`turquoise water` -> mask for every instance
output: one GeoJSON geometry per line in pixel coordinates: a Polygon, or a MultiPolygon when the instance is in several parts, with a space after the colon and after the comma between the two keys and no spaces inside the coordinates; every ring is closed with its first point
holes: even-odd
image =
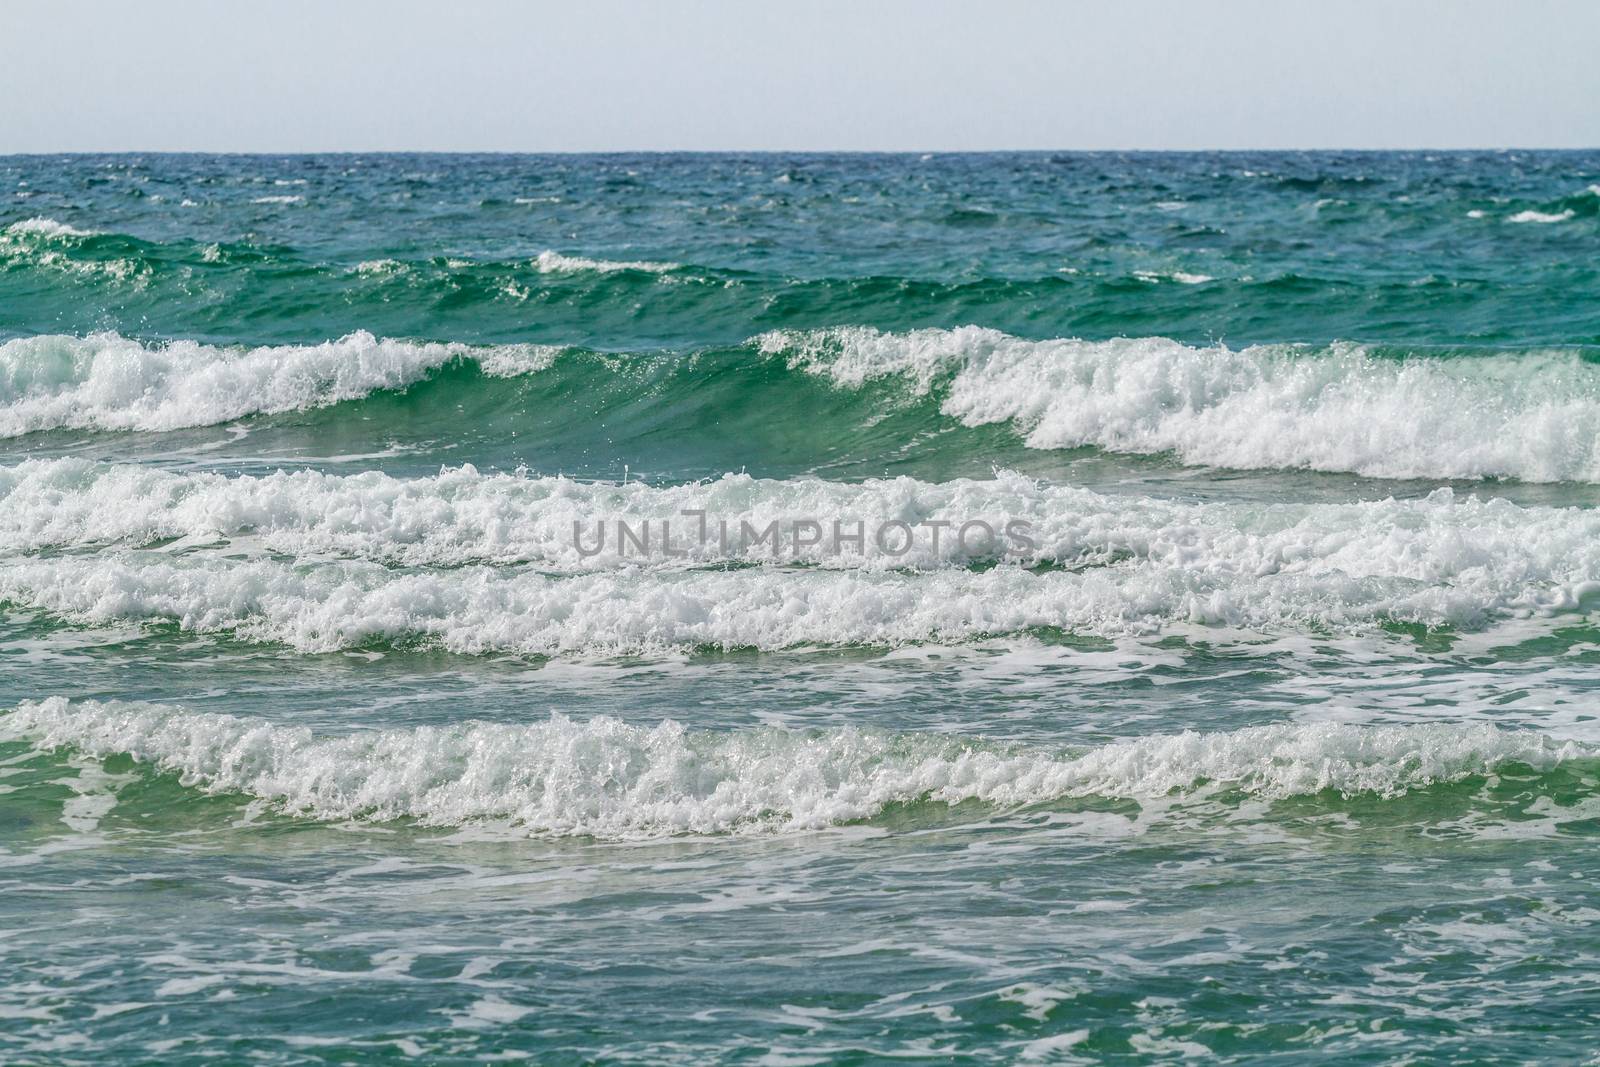
{"type": "Polygon", "coordinates": [[[1329,1053],[1348,1063],[1585,1063],[1600,1039],[1600,727],[1594,714],[1600,649],[1600,154],[1527,152],[948,156],[0,157],[0,1058],[9,1063],[756,1062],[1276,1062],[1329,1053]]]}

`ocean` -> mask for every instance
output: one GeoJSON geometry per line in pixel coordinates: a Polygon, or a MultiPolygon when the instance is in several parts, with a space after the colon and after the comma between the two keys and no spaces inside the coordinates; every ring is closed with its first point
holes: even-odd
{"type": "Polygon", "coordinates": [[[1279,1063],[1322,1053],[1348,1064],[1597,1063],[1600,998],[1600,152],[1206,154],[14,156],[0,158],[0,1053],[6,1064],[744,1063],[1279,1063]]]}

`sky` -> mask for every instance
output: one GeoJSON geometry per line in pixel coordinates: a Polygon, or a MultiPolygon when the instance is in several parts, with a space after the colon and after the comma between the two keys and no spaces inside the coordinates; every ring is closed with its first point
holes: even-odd
{"type": "Polygon", "coordinates": [[[0,153],[75,151],[370,151],[869,150],[1600,147],[1600,3],[1593,0],[1331,0],[1318,4],[1248,0],[920,0],[697,0],[524,0],[273,0],[47,0],[0,0],[0,153]]]}

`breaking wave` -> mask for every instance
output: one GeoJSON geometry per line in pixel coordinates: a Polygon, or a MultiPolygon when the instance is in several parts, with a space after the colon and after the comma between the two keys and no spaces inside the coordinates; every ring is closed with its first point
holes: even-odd
{"type": "Polygon", "coordinates": [[[1004,555],[1016,562],[1130,568],[1143,564],[1258,580],[1304,577],[1378,578],[1481,589],[1486,609],[1514,590],[1577,585],[1600,577],[1600,512],[1582,508],[1530,507],[1438,489],[1424,498],[1340,503],[1184,502],[1043,483],[1013,472],[935,483],[904,477],[848,483],[811,478],[761,480],[742,473],[676,486],[601,482],[452,468],[430,477],[402,478],[376,471],[344,476],[309,470],[236,477],[67,458],[0,466],[0,537],[11,552],[111,547],[259,549],[281,555],[368,560],[411,567],[532,564],[549,573],[748,562],[808,563],[833,568],[892,570],[958,568],[1004,555]],[[1000,536],[1014,519],[1024,524],[1028,543],[959,533],[964,523],[980,521],[1000,536]],[[619,527],[651,535],[649,548],[618,537],[619,527]],[[742,537],[777,527],[774,539],[742,537]],[[808,519],[822,529],[799,537],[808,519]],[[894,523],[893,536],[875,536],[894,523]]]}
{"type": "Polygon", "coordinates": [[[1335,533],[1327,555],[1296,563],[1267,552],[1251,563],[1174,543],[1141,558],[1085,561],[1084,566],[1033,570],[1014,565],[915,572],[776,566],[675,569],[629,567],[562,576],[527,568],[467,566],[445,570],[398,571],[373,562],[239,558],[227,552],[117,552],[0,563],[0,600],[81,623],[149,622],[320,652],[381,646],[438,648],[464,654],[507,652],[530,655],[650,654],[712,648],[892,647],[930,641],[958,642],[1042,630],[1106,636],[1155,633],[1188,626],[1249,628],[1266,633],[1360,631],[1391,623],[1472,629],[1510,618],[1546,617],[1582,609],[1600,590],[1589,574],[1571,582],[1523,572],[1530,555],[1499,562],[1475,558],[1471,548],[1435,559],[1363,555],[1372,542],[1341,558],[1335,533]]]}
{"type": "MultiPolygon", "coordinates": [[[[1161,338],[1029,340],[977,327],[886,333],[861,326],[768,334],[732,349],[600,355],[552,368],[563,348],[536,344],[479,345],[382,340],[362,331],[322,344],[222,348],[188,341],[146,345],[114,334],[37,336],[0,343],[0,437],[58,428],[162,431],[326,406],[421,384],[450,363],[472,364],[492,378],[552,370],[565,402],[599,389],[608,397],[632,389],[682,422],[711,383],[726,400],[773,405],[774,375],[798,374],[825,388],[872,392],[873,415],[841,409],[831,425],[808,413],[790,436],[825,457],[829,440],[861,432],[887,408],[925,409],[926,418],[1011,428],[1028,447],[1174,456],[1184,464],[1236,469],[1306,469],[1396,479],[1504,479],[1600,483],[1600,366],[1578,349],[1441,355],[1392,354],[1358,345],[1197,347],[1161,338]]],[[[769,414],[773,424],[802,418],[780,407],[769,414]]]]}
{"type": "Polygon", "coordinates": [[[916,394],[935,396],[943,413],[970,426],[1009,422],[1037,449],[1095,447],[1115,452],[1174,454],[1187,464],[1239,469],[1281,468],[1347,472],[1382,478],[1512,478],[1535,482],[1600,481],[1600,367],[1571,351],[1447,358],[1382,358],[1360,345],[1199,348],[1160,338],[1031,341],[976,327],[890,334],[857,326],[818,331],[771,333],[757,340],[762,350],[847,388],[888,377],[902,378],[916,394]]]}
{"type": "Polygon", "coordinates": [[[484,346],[381,340],[363,331],[321,344],[223,348],[185,340],[149,346],[110,332],[83,338],[48,334],[0,343],[0,438],[57,428],[162,431],[227,422],[249,415],[307,410],[363,397],[376,391],[405,388],[453,361],[474,362],[489,376],[510,376],[544,369],[561,349],[538,345],[484,346]]]}
{"type": "Polygon", "coordinates": [[[411,820],[433,826],[501,825],[531,834],[631,838],[731,832],[764,833],[813,829],[874,818],[893,805],[981,803],[1006,808],[1088,796],[1140,801],[1219,790],[1272,799],[1328,792],[1388,796],[1492,773],[1510,764],[1546,772],[1564,761],[1592,761],[1593,753],[1577,744],[1483,725],[1374,726],[1299,724],[1145,737],[1074,751],[1054,751],[927,734],[891,734],[869,729],[696,731],[670,720],[648,728],[601,716],[582,722],[555,715],[543,723],[508,725],[479,722],[321,736],[306,728],[150,704],[55,699],[24,703],[0,720],[0,738],[97,757],[126,756],[207,793],[241,794],[269,802],[287,814],[322,820],[411,820]]]}

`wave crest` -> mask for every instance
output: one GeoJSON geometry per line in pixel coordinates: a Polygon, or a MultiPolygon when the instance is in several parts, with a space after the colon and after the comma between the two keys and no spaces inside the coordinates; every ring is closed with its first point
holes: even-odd
{"type": "MultiPolygon", "coordinates": [[[[1235,469],[1308,469],[1396,479],[1516,479],[1532,482],[1600,482],[1600,366],[1575,350],[1395,358],[1363,345],[1196,347],[1161,338],[1028,340],[971,326],[890,334],[861,326],[766,334],[735,350],[711,350],[714,359],[649,355],[610,358],[594,368],[622,374],[644,364],[672,368],[650,388],[684,398],[704,389],[707,373],[741,375],[750,390],[769,380],[775,364],[846,390],[879,389],[886,404],[927,405],[968,426],[1007,425],[1030,447],[1173,455],[1186,464],[1235,469]]],[[[156,431],[219,423],[250,415],[316,408],[411,386],[452,361],[473,363],[489,376],[507,377],[546,369],[564,349],[531,343],[493,346],[387,340],[360,331],[323,344],[235,348],[182,341],[149,346],[109,333],[80,338],[50,334],[0,343],[0,437],[56,428],[156,431]]],[[[593,376],[576,376],[573,389],[597,389],[593,376]]]]}
{"type": "Polygon", "coordinates": [[[628,568],[565,576],[479,566],[410,572],[362,561],[238,559],[225,552],[151,552],[70,556],[0,564],[0,600],[90,625],[124,621],[155,622],[314,652],[377,647],[425,647],[472,655],[502,652],[539,656],[649,655],[719,648],[895,647],[924,642],[961,642],[1044,629],[1105,636],[1152,634],[1196,627],[1233,627],[1268,633],[1370,630],[1388,623],[1473,629],[1504,619],[1549,616],[1581,609],[1600,589],[1592,578],[1566,583],[1518,573],[1518,558],[1500,567],[1456,559],[1454,576],[1430,582],[1414,573],[1445,561],[1389,559],[1368,570],[1342,568],[1338,556],[1276,570],[1270,557],[1261,566],[1186,552],[1181,544],[1159,558],[1036,572],[1010,565],[984,570],[946,569],[922,573],[767,566],[715,569],[628,568]]]}
{"type": "Polygon", "coordinates": [[[507,377],[546,369],[562,349],[551,346],[517,345],[489,347],[379,339],[363,330],[323,344],[222,348],[185,340],[150,346],[109,332],[83,338],[48,334],[0,343],[0,438],[59,428],[162,431],[227,422],[246,416],[317,408],[416,383],[450,362],[475,362],[488,376],[507,377]]]}
{"type": "Polygon", "coordinates": [[[641,261],[615,261],[565,255],[549,249],[540,253],[534,261],[534,266],[542,273],[567,273],[590,272],[605,274],[627,271],[656,274],[664,274],[680,269],[680,264],[669,262],[641,261]]]}
{"type": "Polygon", "coordinates": [[[208,792],[250,795],[312,819],[415,820],[425,825],[506,824],[528,834],[629,838],[732,832],[776,832],[813,829],[872,818],[895,804],[977,802],[1006,808],[1088,796],[1140,801],[1220,789],[1269,799],[1333,792],[1387,796],[1485,774],[1510,763],[1542,770],[1592,753],[1574,744],[1484,725],[1376,726],[1293,724],[1140,738],[1067,753],[926,734],[891,734],[851,727],[802,732],[766,728],[723,733],[692,731],[671,720],[646,728],[603,716],[580,722],[557,715],[542,723],[506,725],[477,722],[320,736],[305,728],[149,704],[54,699],[24,703],[0,721],[0,737],[46,749],[67,748],[98,758],[124,754],[208,792]]]}
{"type": "Polygon", "coordinates": [[[62,238],[76,238],[94,236],[95,232],[79,229],[51,218],[40,216],[19,221],[11,224],[3,231],[5,235],[15,238],[28,238],[48,240],[62,238]]]}
{"type": "Polygon", "coordinates": [[[1010,423],[1040,450],[1096,447],[1115,452],[1175,455],[1187,464],[1237,469],[1309,469],[1397,479],[1501,477],[1537,482],[1600,482],[1600,368],[1569,351],[1461,358],[1382,358],[1361,345],[1339,344],[1325,350],[1291,345],[1198,348],[1162,338],[1030,341],[976,326],[892,334],[860,326],[816,331],[771,333],[756,339],[761,351],[849,389],[892,376],[907,380],[915,394],[938,393],[942,412],[970,426],[1010,423]]]}

